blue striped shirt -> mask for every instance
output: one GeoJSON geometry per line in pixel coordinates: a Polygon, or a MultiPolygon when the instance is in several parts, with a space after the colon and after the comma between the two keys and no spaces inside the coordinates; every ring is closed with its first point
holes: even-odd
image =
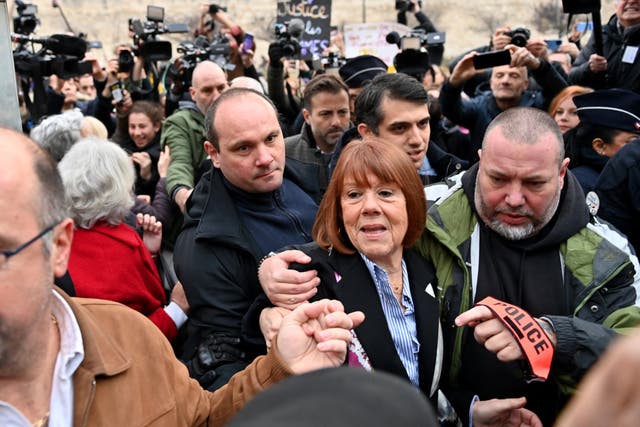
{"type": "Polygon", "coordinates": [[[405,308],[404,313],[400,304],[396,298],[390,285],[387,273],[364,255],[360,253],[376,286],[388,327],[394,343],[395,349],[403,364],[410,380],[415,386],[419,387],[418,355],[420,347],[417,337],[417,332],[414,306],[410,290],[407,271],[405,263],[402,259],[402,267],[403,289],[402,301],[405,308]]]}

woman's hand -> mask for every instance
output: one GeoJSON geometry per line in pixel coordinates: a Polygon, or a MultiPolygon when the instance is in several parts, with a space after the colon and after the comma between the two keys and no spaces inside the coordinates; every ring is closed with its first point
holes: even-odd
{"type": "Polygon", "coordinates": [[[148,181],[152,178],[152,163],[150,155],[146,152],[136,152],[131,154],[131,158],[133,162],[139,166],[140,170],[140,176],[143,180],[148,181]]]}
{"type": "Polygon", "coordinates": [[[259,319],[260,328],[265,340],[267,349],[271,348],[272,340],[276,335],[280,328],[280,326],[284,317],[292,311],[290,310],[278,307],[269,307],[262,310],[259,319]]]}
{"type": "Polygon", "coordinates": [[[156,255],[160,251],[162,239],[162,223],[156,220],[155,216],[138,213],[136,216],[136,226],[143,228],[143,242],[152,255],[156,255]]]}

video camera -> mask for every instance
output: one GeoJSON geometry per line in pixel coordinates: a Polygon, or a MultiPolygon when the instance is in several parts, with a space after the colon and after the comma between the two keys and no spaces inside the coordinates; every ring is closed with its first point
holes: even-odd
{"type": "Polygon", "coordinates": [[[323,70],[328,74],[338,75],[339,68],[343,66],[347,62],[345,57],[341,57],[338,53],[331,51],[325,56],[320,57],[318,56],[314,57],[312,62],[313,68],[316,72],[323,70]]]}
{"type": "Polygon", "coordinates": [[[16,0],[15,3],[17,7],[18,16],[14,17],[13,22],[14,32],[19,34],[28,35],[32,34],[40,24],[40,21],[37,17],[37,13],[38,9],[36,4],[26,3],[21,0],[16,0]]]}
{"type": "Polygon", "coordinates": [[[167,76],[170,81],[178,83],[182,90],[186,90],[191,86],[191,82],[193,71],[197,64],[205,60],[210,60],[218,64],[222,69],[232,70],[236,67],[228,62],[231,49],[228,39],[223,35],[219,35],[210,42],[205,36],[199,36],[193,41],[181,41],[176,51],[182,55],[178,58],[179,66],[174,63],[169,66],[167,70],[167,76]]]}
{"type": "Polygon", "coordinates": [[[301,19],[293,18],[287,24],[276,23],[274,28],[275,32],[276,40],[282,50],[283,56],[289,58],[294,57],[299,55],[301,51],[299,40],[303,33],[304,29],[304,23],[301,19]]]}
{"type": "Polygon", "coordinates": [[[584,14],[588,13],[599,12],[601,7],[601,0],[562,0],[563,10],[564,13],[575,14],[584,14]]]}
{"type": "Polygon", "coordinates": [[[133,33],[133,47],[132,51],[122,50],[119,56],[119,71],[124,72],[131,72],[133,65],[133,55],[140,56],[152,62],[159,61],[165,61],[171,59],[172,53],[171,42],[156,39],[159,34],[172,33],[188,33],[187,23],[164,24],[164,8],[158,6],[148,5],[146,19],[144,22],[137,18],[129,18],[129,31],[133,33]]]}
{"type": "Polygon", "coordinates": [[[422,29],[415,29],[410,32],[402,36],[400,36],[398,32],[393,31],[387,34],[386,39],[387,43],[397,45],[399,49],[403,51],[408,49],[417,50],[431,46],[443,45],[446,40],[446,34],[443,32],[435,32],[427,33],[422,29]]]}

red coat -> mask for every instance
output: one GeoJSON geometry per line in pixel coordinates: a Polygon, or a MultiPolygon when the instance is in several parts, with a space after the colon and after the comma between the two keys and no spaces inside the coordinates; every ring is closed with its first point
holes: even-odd
{"type": "Polygon", "coordinates": [[[90,229],[75,229],[68,269],[78,297],[96,298],[119,302],[145,315],[171,340],[177,335],[176,325],[163,308],[166,302],[166,297],[158,271],[150,253],[137,233],[130,227],[123,223],[116,226],[111,226],[104,223],[99,223],[90,229]]]}

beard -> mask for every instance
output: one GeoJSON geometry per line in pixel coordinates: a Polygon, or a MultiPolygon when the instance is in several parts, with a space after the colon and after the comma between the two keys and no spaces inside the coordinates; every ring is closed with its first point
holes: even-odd
{"type": "Polygon", "coordinates": [[[489,208],[485,201],[477,179],[474,196],[475,207],[481,218],[489,228],[505,239],[514,241],[526,239],[536,234],[545,226],[550,222],[558,208],[561,194],[561,186],[558,187],[550,203],[542,216],[536,216],[533,211],[523,208],[512,209],[508,208],[489,208]],[[501,213],[522,215],[530,220],[527,224],[516,226],[503,223],[496,216],[501,213]]]}

